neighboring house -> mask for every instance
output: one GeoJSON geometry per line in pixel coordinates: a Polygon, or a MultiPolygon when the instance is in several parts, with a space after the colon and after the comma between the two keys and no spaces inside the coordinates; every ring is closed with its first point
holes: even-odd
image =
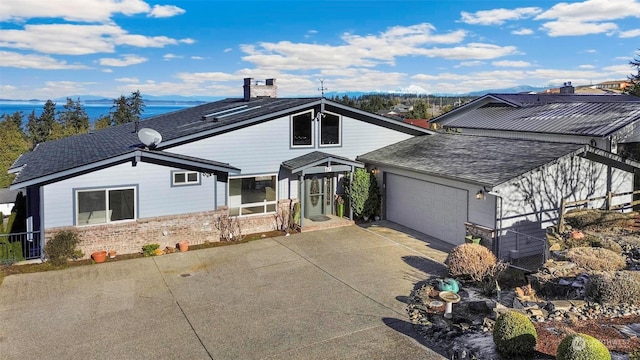
{"type": "Polygon", "coordinates": [[[0,212],[5,216],[9,216],[14,206],[16,198],[20,190],[16,189],[17,190],[11,190],[8,188],[0,188],[0,212]]]}
{"type": "MultiPolygon", "coordinates": [[[[374,167],[383,191],[383,216],[387,219],[453,244],[462,244],[467,233],[483,234],[483,243],[493,249],[500,258],[511,258],[542,254],[546,227],[556,223],[562,198],[581,199],[606,195],[609,168],[616,174],[610,188],[617,193],[631,191],[633,171],[640,168],[640,164],[589,145],[579,144],[451,134],[442,133],[430,136],[415,137],[360,156],[356,159],[374,167]]],[[[615,205],[629,199],[614,199],[615,205]]]]}
{"type": "MultiPolygon", "coordinates": [[[[388,153],[400,144],[358,157],[362,161],[387,165],[408,163],[413,164],[402,171],[404,176],[439,185],[436,193],[456,193],[455,197],[468,202],[457,205],[439,200],[426,200],[427,204],[437,203],[437,207],[444,207],[446,212],[457,214],[448,235],[439,236],[450,242],[460,242],[460,235],[466,230],[460,224],[462,220],[491,229],[500,229],[492,238],[501,239],[494,249],[502,257],[516,245],[508,244],[507,229],[536,237],[543,237],[545,227],[557,221],[561,198],[575,200],[607,195],[609,191],[617,193],[633,191],[634,171],[637,175],[637,151],[640,140],[640,97],[610,95],[604,96],[581,95],[503,94],[488,94],[431,120],[439,128],[448,133],[473,136],[433,137],[410,140],[404,144],[416,141],[415,149],[406,149],[403,162],[388,153]],[[478,190],[479,185],[490,205],[479,213],[473,208],[479,204],[471,201],[478,190]],[[439,163],[429,165],[438,156],[446,157],[439,163]],[[500,174],[500,178],[492,180],[492,175],[500,174]],[[535,159],[542,159],[547,162],[537,163],[535,159]],[[522,174],[532,174],[523,179],[522,174]],[[572,174],[582,174],[575,179],[572,174]],[[460,159],[464,162],[455,166],[460,159]],[[411,173],[410,168],[418,169],[411,173]]],[[[616,204],[631,202],[632,196],[616,198],[616,204]]],[[[394,184],[386,182],[387,192],[397,189],[394,184]]],[[[520,255],[534,252],[533,248],[521,251],[520,255]]],[[[439,217],[438,225],[451,216],[439,217]]],[[[387,213],[394,212],[387,203],[387,213]]],[[[387,201],[392,201],[393,196],[387,196],[387,201]]],[[[400,180],[392,176],[391,181],[400,180]]]]}
{"type": "Polygon", "coordinates": [[[89,133],[39,144],[33,151],[23,154],[9,170],[17,175],[11,188],[26,188],[28,218],[36,234],[42,233],[47,240],[60,230],[73,229],[81,233],[83,251],[87,256],[96,250],[114,249],[121,253],[139,252],[143,244],[158,243],[164,247],[185,239],[195,244],[219,240],[215,219],[225,215],[238,216],[244,233],[274,230],[278,212],[291,210],[293,202],[301,202],[301,226],[334,213],[334,194],[341,193],[343,175],[365,165],[355,160],[356,156],[418,135],[431,134],[427,130],[320,98],[277,98],[275,80],[268,78],[265,85],[255,85],[252,79],[244,79],[244,98],[227,99],[89,133]],[[137,136],[140,128],[151,128],[163,137],[155,146],[145,147],[137,136]]]}

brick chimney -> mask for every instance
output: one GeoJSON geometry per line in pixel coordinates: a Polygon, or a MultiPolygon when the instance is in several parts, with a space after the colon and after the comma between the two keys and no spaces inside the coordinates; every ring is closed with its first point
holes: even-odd
{"type": "Polygon", "coordinates": [[[575,89],[572,85],[571,82],[565,82],[561,88],[560,86],[560,94],[573,94],[575,93],[575,89]]]}
{"type": "Polygon", "coordinates": [[[244,78],[244,100],[248,101],[253,98],[267,97],[272,98],[277,98],[277,92],[276,79],[265,79],[265,85],[260,85],[251,78],[244,78]]]}

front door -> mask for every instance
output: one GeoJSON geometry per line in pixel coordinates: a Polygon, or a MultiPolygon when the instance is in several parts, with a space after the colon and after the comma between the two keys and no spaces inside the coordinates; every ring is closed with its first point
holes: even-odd
{"type": "Polygon", "coordinates": [[[315,175],[311,175],[305,178],[305,206],[304,217],[311,219],[314,217],[332,213],[332,177],[322,174],[317,174],[315,175]]]}

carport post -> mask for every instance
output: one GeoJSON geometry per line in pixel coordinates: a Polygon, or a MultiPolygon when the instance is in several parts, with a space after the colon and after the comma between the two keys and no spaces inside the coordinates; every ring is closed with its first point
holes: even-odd
{"type": "Polygon", "coordinates": [[[304,196],[305,192],[304,185],[304,171],[302,171],[300,177],[299,175],[300,187],[300,192],[299,196],[300,202],[300,223],[299,225],[301,229],[303,225],[303,221],[304,215],[303,217],[304,201],[304,196]]]}
{"type": "MultiPolygon", "coordinates": [[[[353,176],[354,170],[355,170],[353,165],[352,164],[351,168],[349,186],[350,187],[349,191],[350,195],[352,192],[353,176]]],[[[351,202],[349,204],[349,216],[350,220],[353,220],[353,210],[351,202]]]]}

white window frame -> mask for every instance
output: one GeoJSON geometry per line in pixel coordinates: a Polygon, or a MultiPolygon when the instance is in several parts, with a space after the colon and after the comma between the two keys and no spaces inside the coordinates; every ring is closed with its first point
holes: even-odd
{"type": "Polygon", "coordinates": [[[75,226],[80,227],[96,225],[101,225],[113,223],[117,223],[135,221],[137,218],[137,186],[124,186],[122,187],[92,188],[78,189],[74,190],[75,206],[74,213],[75,219],[75,226]],[[94,214],[88,214],[87,223],[80,223],[81,214],[79,211],[80,208],[78,194],[85,192],[95,192],[97,191],[101,191],[105,192],[105,208],[104,212],[105,220],[104,222],[89,222],[90,217],[94,214]],[[110,214],[109,205],[109,192],[117,190],[133,190],[133,218],[112,221],[108,215],[110,214]]]}
{"type": "Polygon", "coordinates": [[[322,141],[322,123],[326,118],[326,116],[321,116],[320,119],[318,129],[319,129],[319,133],[320,135],[318,139],[319,143],[319,147],[334,147],[341,146],[342,144],[342,120],[343,120],[341,115],[330,112],[325,111],[325,113],[338,117],[338,142],[334,144],[323,144],[322,141]]]}
{"type": "Polygon", "coordinates": [[[199,185],[201,184],[201,180],[200,173],[195,171],[173,171],[171,172],[172,182],[172,186],[180,186],[199,185]],[[177,182],[176,179],[176,175],[178,174],[184,174],[185,176],[185,181],[183,182],[177,182]],[[196,174],[196,180],[194,181],[189,181],[189,174],[196,174]]]}
{"type": "Polygon", "coordinates": [[[264,174],[249,176],[239,176],[229,177],[229,181],[227,187],[227,202],[229,213],[233,209],[238,209],[238,213],[237,216],[242,217],[266,215],[276,213],[278,204],[279,195],[278,193],[279,181],[277,173],[270,173],[268,174],[264,174]],[[242,204],[232,204],[231,193],[231,180],[245,179],[250,178],[258,178],[261,177],[266,177],[275,178],[274,184],[275,200],[271,201],[263,200],[265,201],[242,204]],[[259,213],[255,213],[243,214],[243,209],[255,207],[259,207],[263,206],[263,212],[259,213]],[[268,205],[275,205],[275,211],[267,211],[268,205]]]}
{"type": "Polygon", "coordinates": [[[290,115],[290,144],[291,148],[313,148],[315,145],[315,132],[314,110],[307,110],[294,114],[290,115]],[[310,112],[311,116],[310,122],[311,130],[310,138],[311,136],[311,143],[308,145],[294,145],[294,117],[305,114],[310,112]]]}

